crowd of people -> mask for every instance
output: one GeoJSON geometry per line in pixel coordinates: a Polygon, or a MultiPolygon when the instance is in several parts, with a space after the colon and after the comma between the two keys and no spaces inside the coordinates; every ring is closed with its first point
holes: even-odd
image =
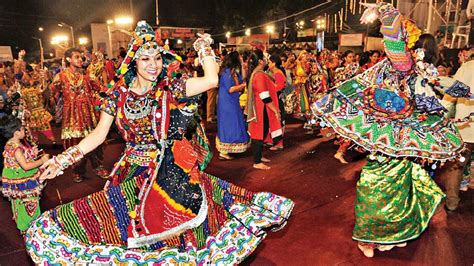
{"type": "Polygon", "coordinates": [[[230,49],[219,51],[213,49],[210,35],[200,35],[192,49],[176,53],[163,46],[147,23],[139,22],[129,45],[113,61],[99,51],[91,53],[73,47],[65,52],[62,65],[28,64],[23,49],[14,62],[3,64],[0,82],[0,112],[3,154],[2,193],[11,201],[14,219],[27,244],[27,249],[34,262],[99,263],[117,260],[128,262],[211,262],[238,263],[251,253],[265,235],[265,228],[280,228],[285,225],[294,205],[291,200],[268,192],[251,192],[203,172],[210,160],[210,144],[204,132],[207,125],[217,123],[216,147],[219,160],[235,160],[234,154],[252,149],[253,169],[271,170],[271,161],[263,155],[268,152],[285,152],[285,127],[288,121],[299,121],[302,130],[315,136],[323,131],[340,146],[333,158],[347,165],[346,151],[352,147],[368,156],[357,185],[354,237],[365,256],[372,257],[375,250],[383,251],[404,246],[423,232],[445,194],[431,179],[432,172],[442,163],[446,169],[446,211],[455,211],[459,204],[459,191],[474,187],[471,169],[474,144],[473,99],[474,47],[462,49],[453,57],[445,48],[440,48],[432,35],[424,34],[389,4],[381,3],[368,7],[366,12],[375,12],[381,21],[385,50],[364,52],[295,50],[252,44],[250,50],[230,49]],[[85,171],[85,159],[89,159],[98,176],[109,180],[101,191],[41,213],[39,207],[40,194],[45,180],[54,178],[69,167],[73,168],[73,181],[82,182],[85,171]],[[103,167],[103,145],[114,122],[126,143],[124,151],[110,172],[103,167]],[[64,152],[51,158],[37,144],[42,134],[52,145],[61,140],[64,152]],[[62,128],[59,138],[52,133],[55,126],[62,128]]]}

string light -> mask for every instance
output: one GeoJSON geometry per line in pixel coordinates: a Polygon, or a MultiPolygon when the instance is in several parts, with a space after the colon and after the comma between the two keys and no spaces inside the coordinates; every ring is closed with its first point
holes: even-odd
{"type": "MultiPolygon", "coordinates": [[[[339,10],[334,14],[334,24],[332,21],[332,14],[323,13],[321,21],[316,20],[316,29],[336,33],[343,30],[343,23],[347,20],[349,12],[354,15],[357,13],[357,4],[360,14],[362,11],[362,3],[367,3],[367,0],[346,0],[345,5],[339,10]],[[334,27],[332,32],[332,24],[334,27]]],[[[330,0],[325,2],[314,6],[296,13],[292,14],[282,18],[274,20],[268,23],[263,24],[247,28],[245,30],[229,31],[222,33],[213,35],[218,36],[223,35],[227,38],[230,38],[232,34],[242,32],[247,36],[251,35],[251,30],[256,28],[265,27],[265,32],[269,34],[273,34],[275,29],[274,25],[267,25],[273,23],[282,21],[287,19],[291,17],[294,17],[320,7],[329,3],[334,4],[329,7],[333,7],[335,3],[330,0]]],[[[304,20],[301,20],[295,23],[297,30],[302,30],[305,24],[304,20]]],[[[369,14],[368,18],[372,21],[376,20],[376,16],[369,14]]]]}
{"type": "Polygon", "coordinates": [[[269,25],[267,26],[266,27],[266,33],[273,34],[274,32],[274,26],[273,25],[269,25]]]}
{"type": "MultiPolygon", "coordinates": [[[[274,23],[286,20],[289,18],[297,16],[303,14],[307,12],[318,8],[331,3],[334,5],[335,5],[334,1],[330,0],[328,0],[324,2],[311,7],[293,14],[283,17],[279,19],[274,20],[263,24],[258,25],[248,28],[249,30],[258,28],[263,27],[269,24],[274,24],[274,23]]],[[[235,31],[232,31],[231,34],[242,32],[244,32],[247,30],[239,30],[235,31]]],[[[221,33],[217,34],[212,35],[214,36],[224,36],[227,34],[225,33],[221,33]]]]}

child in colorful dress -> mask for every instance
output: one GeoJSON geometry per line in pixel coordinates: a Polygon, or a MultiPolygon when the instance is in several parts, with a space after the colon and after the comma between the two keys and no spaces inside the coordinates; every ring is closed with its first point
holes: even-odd
{"type": "Polygon", "coordinates": [[[35,159],[38,155],[38,149],[25,144],[21,141],[25,138],[25,129],[22,125],[20,120],[12,117],[3,117],[1,131],[4,138],[8,139],[3,154],[4,158],[4,168],[2,174],[2,194],[11,201],[13,216],[13,220],[15,220],[17,227],[22,233],[29,227],[30,223],[40,215],[39,197],[43,186],[39,180],[39,172],[38,168],[45,162],[49,160],[49,154],[42,155],[39,159],[35,159]]]}

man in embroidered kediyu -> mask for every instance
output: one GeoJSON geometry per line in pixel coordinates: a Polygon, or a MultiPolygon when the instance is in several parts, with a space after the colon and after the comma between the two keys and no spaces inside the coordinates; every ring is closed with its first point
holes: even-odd
{"type": "MultiPolygon", "coordinates": [[[[94,99],[90,79],[82,71],[82,58],[80,50],[72,47],[65,52],[65,60],[67,68],[55,76],[52,84],[54,90],[62,92],[64,103],[62,111],[62,123],[61,138],[63,141],[64,150],[77,144],[97,126],[98,118],[94,108],[94,99]]],[[[103,150],[100,146],[88,156],[87,156],[99,176],[103,178],[107,177],[107,173],[102,164],[103,158],[103,150]]],[[[86,161],[84,160],[73,167],[73,180],[76,182],[81,182],[86,171],[86,161]]]]}

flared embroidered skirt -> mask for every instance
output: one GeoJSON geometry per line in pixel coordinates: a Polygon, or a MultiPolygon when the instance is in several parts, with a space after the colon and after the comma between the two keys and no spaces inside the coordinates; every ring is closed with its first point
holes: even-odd
{"type": "Polygon", "coordinates": [[[126,248],[127,227],[130,222],[128,213],[134,209],[137,198],[137,179],[128,179],[118,186],[111,186],[104,190],[47,211],[35,221],[26,233],[25,238],[27,250],[34,262],[40,264],[108,263],[113,264],[165,264],[174,265],[182,263],[193,265],[216,264],[237,264],[249,255],[266,236],[265,228],[280,228],[285,225],[294,205],[291,200],[268,192],[254,193],[238,187],[216,177],[201,172],[201,187],[206,196],[208,210],[206,219],[198,226],[170,238],[136,249],[126,248]]]}

